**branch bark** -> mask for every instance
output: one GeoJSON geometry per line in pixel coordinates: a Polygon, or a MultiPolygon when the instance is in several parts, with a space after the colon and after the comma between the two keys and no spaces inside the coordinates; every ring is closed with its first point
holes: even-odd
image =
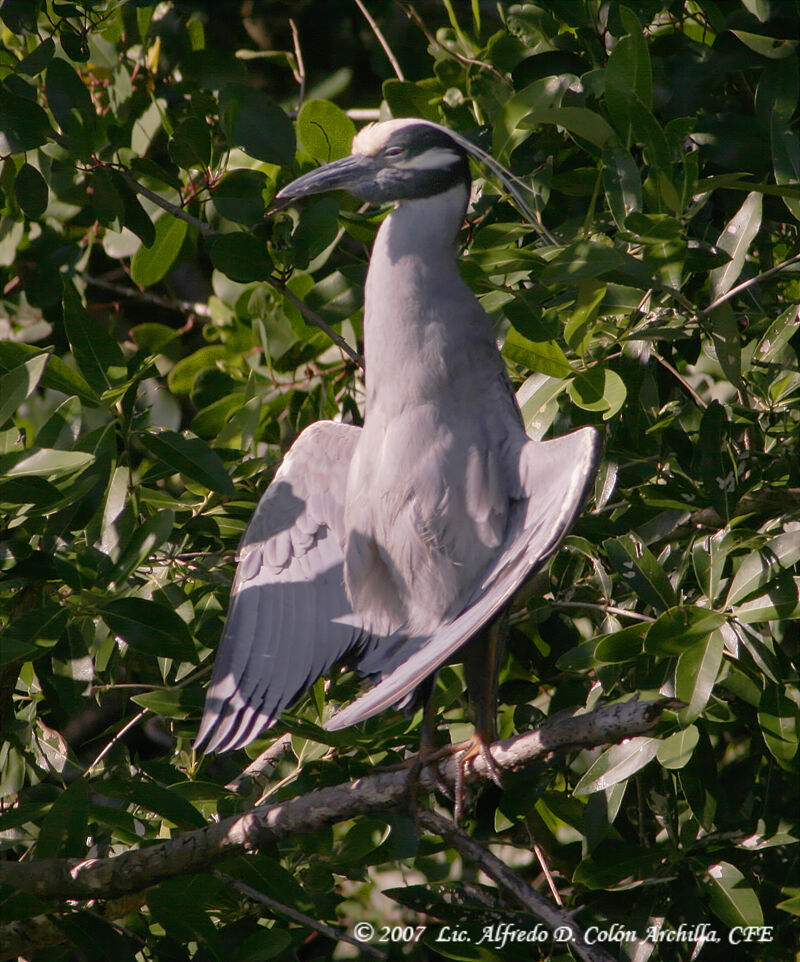
{"type": "Polygon", "coordinates": [[[613,958],[601,948],[589,943],[583,930],[573,919],[571,914],[551,903],[491,852],[452,823],[435,813],[425,811],[418,814],[420,824],[429,831],[441,837],[465,858],[473,862],[502,888],[509,892],[529,911],[533,918],[554,932],[560,931],[563,936],[561,941],[569,944],[577,956],[585,962],[614,962],[613,958]]]}
{"type": "MultiPolygon", "coordinates": [[[[58,900],[113,899],[135,892],[171,877],[209,869],[222,860],[242,855],[287,837],[360,815],[382,811],[407,803],[411,770],[380,772],[345,784],[321,789],[282,803],[255,809],[150,846],[105,859],[53,859],[25,862],[0,862],[0,882],[23,891],[58,900]]],[[[616,742],[653,730],[665,709],[676,707],[675,701],[665,699],[651,702],[632,701],[604,706],[586,714],[560,714],[545,722],[538,730],[495,743],[491,748],[495,764],[502,771],[514,771],[552,752],[616,742]]],[[[432,792],[442,780],[453,785],[460,759],[453,755],[423,769],[416,780],[421,789],[432,792]]],[[[491,777],[488,767],[481,756],[468,762],[464,776],[467,782],[491,777]]]]}

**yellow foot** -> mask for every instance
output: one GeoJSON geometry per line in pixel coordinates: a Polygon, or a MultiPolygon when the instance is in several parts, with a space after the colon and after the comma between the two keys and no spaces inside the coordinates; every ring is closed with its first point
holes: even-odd
{"type": "Polygon", "coordinates": [[[487,738],[481,733],[476,731],[470,738],[450,747],[458,754],[456,767],[454,815],[454,820],[456,824],[460,823],[464,808],[465,792],[465,777],[467,766],[472,759],[481,757],[486,765],[490,776],[498,787],[503,788],[501,773],[491,754],[487,738]]]}

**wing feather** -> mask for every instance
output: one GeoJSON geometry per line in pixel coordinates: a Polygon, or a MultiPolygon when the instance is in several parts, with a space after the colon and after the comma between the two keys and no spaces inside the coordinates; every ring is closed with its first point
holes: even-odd
{"type": "Polygon", "coordinates": [[[334,663],[362,640],[363,632],[346,595],[343,574],[342,535],[347,472],[360,429],[332,422],[318,422],[305,430],[292,447],[260,501],[240,546],[230,607],[207,696],[205,709],[196,744],[208,752],[232,749],[247,744],[263,727],[273,724],[285,708],[334,663]]]}
{"type": "Polygon", "coordinates": [[[369,717],[401,701],[507,604],[528,576],[552,554],[568,530],[579,510],[594,472],[599,454],[599,438],[594,429],[585,428],[566,436],[542,442],[529,441],[521,447],[519,459],[520,497],[514,500],[503,547],[497,560],[474,590],[460,615],[440,627],[421,647],[418,639],[409,639],[409,656],[392,659],[398,666],[373,688],[331,718],[325,726],[330,730],[339,730],[369,717]]]}

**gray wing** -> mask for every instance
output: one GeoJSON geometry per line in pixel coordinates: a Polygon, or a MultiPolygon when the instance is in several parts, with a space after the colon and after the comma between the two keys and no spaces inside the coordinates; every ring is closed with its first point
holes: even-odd
{"type": "Polygon", "coordinates": [[[332,422],[318,422],[303,431],[291,448],[258,505],[240,545],[228,616],[216,660],[196,744],[207,752],[227,750],[243,746],[276,721],[283,710],[361,639],[362,632],[346,595],[343,576],[342,536],[347,473],[360,428],[332,422]]]}
{"type": "Polygon", "coordinates": [[[441,627],[422,645],[414,638],[417,649],[377,685],[331,718],[325,726],[330,730],[339,730],[369,717],[405,699],[418,684],[440,666],[482,626],[503,608],[534,569],[550,556],[570,528],[581,506],[588,486],[594,475],[599,454],[599,437],[593,428],[585,428],[566,436],[542,442],[529,441],[521,447],[519,466],[521,497],[514,500],[505,539],[498,558],[471,595],[461,614],[441,627]]]}

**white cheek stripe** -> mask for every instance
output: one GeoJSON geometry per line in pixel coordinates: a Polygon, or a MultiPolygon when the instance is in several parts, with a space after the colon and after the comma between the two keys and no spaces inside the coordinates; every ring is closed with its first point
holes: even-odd
{"type": "Polygon", "coordinates": [[[460,158],[460,153],[447,148],[430,148],[419,155],[408,160],[392,160],[392,166],[403,169],[429,170],[447,168],[460,158]]]}

